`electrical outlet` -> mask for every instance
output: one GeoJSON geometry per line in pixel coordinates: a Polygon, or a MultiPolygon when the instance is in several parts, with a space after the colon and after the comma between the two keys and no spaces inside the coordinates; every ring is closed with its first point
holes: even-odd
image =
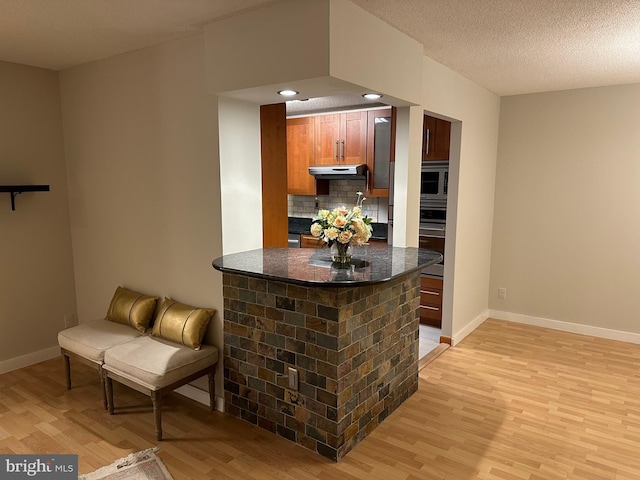
{"type": "Polygon", "coordinates": [[[65,314],[64,317],[64,322],[65,328],[69,328],[77,325],[77,322],[75,314],[71,313],[73,314],[65,314]]]}
{"type": "Polygon", "coordinates": [[[291,367],[288,367],[288,368],[289,389],[296,391],[298,390],[298,370],[291,367]]]}
{"type": "Polygon", "coordinates": [[[502,287],[499,287],[498,290],[498,299],[506,300],[506,294],[507,296],[506,288],[502,287]]]}

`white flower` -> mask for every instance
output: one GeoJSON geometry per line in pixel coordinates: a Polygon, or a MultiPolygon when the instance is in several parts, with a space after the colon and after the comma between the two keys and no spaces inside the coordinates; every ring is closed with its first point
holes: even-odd
{"type": "Polygon", "coordinates": [[[313,223],[311,227],[311,234],[315,237],[319,237],[321,236],[323,232],[323,228],[321,224],[317,223],[313,223]]]}
{"type": "Polygon", "coordinates": [[[324,230],[324,236],[328,239],[332,241],[336,239],[337,238],[339,234],[339,230],[334,227],[330,227],[324,230]]]}
{"type": "Polygon", "coordinates": [[[367,242],[371,235],[371,227],[365,223],[362,219],[354,219],[351,224],[351,228],[354,232],[352,241],[355,246],[359,246],[367,242]]]}

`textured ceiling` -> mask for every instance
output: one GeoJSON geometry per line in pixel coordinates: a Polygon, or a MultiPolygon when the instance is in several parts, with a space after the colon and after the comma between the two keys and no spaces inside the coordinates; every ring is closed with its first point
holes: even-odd
{"type": "MultiPolygon", "coordinates": [[[[479,84],[501,95],[630,83],[640,83],[640,0],[351,0],[356,4],[422,43],[425,54],[479,84]]],[[[0,0],[0,60],[55,69],[61,69],[141,48],[201,31],[203,25],[217,19],[273,2],[269,0],[0,0]]]]}
{"type": "Polygon", "coordinates": [[[503,95],[631,83],[640,83],[640,0],[351,0],[357,4],[422,43],[426,55],[498,94],[503,95]]]}

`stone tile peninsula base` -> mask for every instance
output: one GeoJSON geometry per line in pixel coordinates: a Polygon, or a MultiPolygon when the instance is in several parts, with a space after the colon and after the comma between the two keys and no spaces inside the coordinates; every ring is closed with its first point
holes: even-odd
{"type": "MultiPolygon", "coordinates": [[[[409,267],[385,281],[343,283],[334,286],[330,281],[305,282],[267,275],[260,277],[253,272],[231,272],[216,260],[214,266],[223,271],[225,408],[228,413],[275,433],[334,461],[339,461],[418,388],[418,361],[420,268],[425,261],[438,261],[438,253],[425,258],[416,254],[416,265],[409,261],[409,267]],[[298,380],[297,390],[289,382],[290,369],[296,369],[298,380]]],[[[357,256],[373,259],[364,250],[357,256]]],[[[389,248],[388,253],[397,250],[421,250],[389,248]]]]}

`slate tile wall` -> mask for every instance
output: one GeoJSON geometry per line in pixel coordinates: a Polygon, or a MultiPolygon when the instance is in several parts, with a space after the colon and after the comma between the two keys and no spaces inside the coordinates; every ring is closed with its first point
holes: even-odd
{"type": "Polygon", "coordinates": [[[341,458],[370,432],[417,389],[418,357],[419,289],[420,271],[378,285],[350,288],[312,288],[238,275],[224,274],[224,350],[225,406],[227,412],[299,444],[335,461],[341,458]],[[298,370],[299,387],[296,392],[288,388],[288,366],[298,370]]]}

